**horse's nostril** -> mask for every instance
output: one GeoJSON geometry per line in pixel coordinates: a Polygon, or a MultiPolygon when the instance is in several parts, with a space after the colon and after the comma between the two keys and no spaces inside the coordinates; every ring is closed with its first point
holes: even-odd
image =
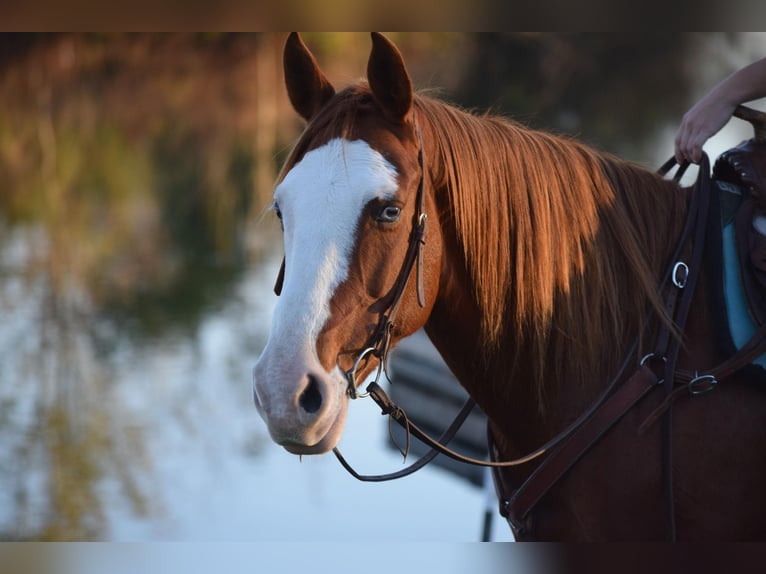
{"type": "Polygon", "coordinates": [[[309,383],[300,396],[299,401],[300,406],[308,413],[315,413],[320,409],[322,402],[322,396],[319,387],[319,383],[316,377],[312,375],[308,375],[308,379],[309,383]]]}

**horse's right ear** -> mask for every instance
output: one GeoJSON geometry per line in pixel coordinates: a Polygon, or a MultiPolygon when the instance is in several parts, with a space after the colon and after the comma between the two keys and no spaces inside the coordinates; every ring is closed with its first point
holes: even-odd
{"type": "Polygon", "coordinates": [[[291,33],[286,42],[283,56],[284,74],[286,86],[289,98],[295,110],[306,120],[311,120],[314,116],[330,99],[336,91],[319,68],[316,60],[297,33],[291,33]]]}

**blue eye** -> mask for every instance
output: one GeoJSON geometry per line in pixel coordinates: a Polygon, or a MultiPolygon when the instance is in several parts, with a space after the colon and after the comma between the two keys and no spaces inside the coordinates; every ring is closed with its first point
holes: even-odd
{"type": "Polygon", "coordinates": [[[376,218],[378,222],[385,223],[393,223],[397,222],[400,216],[401,212],[400,208],[392,205],[388,205],[383,207],[376,218]]]}

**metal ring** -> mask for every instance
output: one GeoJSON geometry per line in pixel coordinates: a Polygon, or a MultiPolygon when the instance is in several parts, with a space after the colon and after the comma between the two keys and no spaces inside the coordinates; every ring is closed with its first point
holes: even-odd
{"type": "MultiPolygon", "coordinates": [[[[362,360],[368,355],[376,352],[377,351],[376,347],[368,347],[362,351],[355,361],[353,367],[345,373],[348,384],[347,394],[351,399],[364,398],[369,397],[369,392],[362,393],[357,391],[356,377],[356,373],[362,360]]],[[[378,373],[377,378],[379,378],[381,369],[382,361],[378,368],[378,373]]]]}
{"type": "Polygon", "coordinates": [[[709,374],[703,375],[696,375],[688,384],[689,391],[692,396],[698,396],[706,393],[714,389],[717,382],[716,376],[709,374]],[[708,380],[708,384],[699,389],[697,388],[700,382],[704,382],[708,380]]]}
{"type": "MultiPolygon", "coordinates": [[[[639,365],[642,366],[649,360],[654,357],[655,357],[655,353],[654,352],[650,352],[643,356],[640,360],[639,365]]],[[[663,362],[667,362],[667,357],[663,356],[659,358],[661,358],[663,362]]]]}
{"type": "Polygon", "coordinates": [[[681,289],[685,287],[689,273],[689,269],[687,265],[682,261],[675,262],[672,272],[672,281],[675,286],[681,289]],[[679,279],[677,272],[682,269],[684,273],[682,278],[679,279]]]}

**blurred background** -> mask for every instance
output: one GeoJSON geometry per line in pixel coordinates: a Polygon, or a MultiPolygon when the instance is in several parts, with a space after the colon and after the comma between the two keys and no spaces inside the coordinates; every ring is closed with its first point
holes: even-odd
{"type": "MultiPolygon", "coordinates": [[[[302,126],[286,99],[281,74],[282,34],[6,34],[0,35],[0,318],[0,538],[4,540],[321,540],[348,541],[374,531],[378,540],[477,541],[486,499],[480,487],[439,468],[430,468],[399,482],[382,485],[356,483],[330,456],[295,458],[273,444],[251,401],[251,369],[266,341],[275,297],[271,291],[282,252],[278,226],[268,207],[276,173],[302,126]]],[[[677,34],[489,34],[393,33],[417,86],[468,108],[508,115],[532,127],[570,134],[600,148],[655,169],[672,154],[674,133],[684,111],[725,75],[766,54],[766,33],[677,34]]],[[[354,402],[341,447],[363,473],[401,469],[402,458],[386,446],[387,426],[374,404],[354,402]]],[[[303,35],[330,79],[339,87],[364,75],[370,36],[352,33],[303,35]]],[[[751,135],[748,127],[735,120],[706,147],[712,157],[751,135]]],[[[493,539],[508,540],[511,534],[497,517],[493,539]]]]}

